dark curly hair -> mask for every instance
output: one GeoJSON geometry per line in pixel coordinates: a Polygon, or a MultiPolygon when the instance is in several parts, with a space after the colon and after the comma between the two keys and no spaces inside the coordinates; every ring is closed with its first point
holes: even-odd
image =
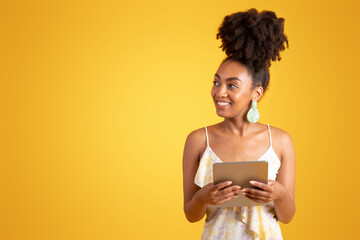
{"type": "Polygon", "coordinates": [[[270,79],[269,67],[271,66],[271,61],[281,60],[280,51],[285,50],[285,42],[287,47],[289,47],[287,37],[284,33],[284,18],[278,18],[274,12],[265,10],[259,13],[256,9],[252,8],[246,11],[239,12],[226,16],[218,30],[216,37],[216,39],[221,38],[223,44],[219,47],[225,52],[227,56],[223,61],[232,60],[239,62],[247,67],[253,79],[252,88],[258,86],[262,86],[264,91],[266,90],[270,79]]]}

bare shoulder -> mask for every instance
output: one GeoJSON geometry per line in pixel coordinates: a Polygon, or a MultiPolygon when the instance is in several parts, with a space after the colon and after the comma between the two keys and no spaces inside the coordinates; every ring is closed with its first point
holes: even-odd
{"type": "Polygon", "coordinates": [[[275,150],[279,150],[278,151],[282,157],[286,155],[292,155],[294,151],[294,146],[292,138],[290,134],[286,131],[280,128],[274,126],[270,126],[270,127],[272,138],[273,145],[275,150]]]}
{"type": "Polygon", "coordinates": [[[194,130],[189,133],[186,139],[185,148],[186,149],[194,154],[196,154],[200,155],[200,153],[204,151],[206,147],[206,137],[205,128],[201,128],[194,130]]]}
{"type": "Polygon", "coordinates": [[[205,141],[206,144],[206,137],[205,128],[200,128],[195,130],[194,130],[189,133],[186,141],[188,141],[197,144],[195,143],[200,143],[205,141]]]}
{"type": "Polygon", "coordinates": [[[292,139],[290,134],[286,131],[280,128],[274,126],[270,126],[271,131],[274,141],[276,141],[281,143],[292,142],[292,139]]]}

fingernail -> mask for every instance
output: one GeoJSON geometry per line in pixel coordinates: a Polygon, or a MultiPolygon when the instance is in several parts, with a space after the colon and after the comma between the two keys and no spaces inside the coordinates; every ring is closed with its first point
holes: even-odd
{"type": "Polygon", "coordinates": [[[251,184],[254,184],[256,182],[254,181],[250,181],[251,184]]]}
{"type": "Polygon", "coordinates": [[[226,182],[229,184],[230,184],[233,182],[231,181],[226,182]]]}

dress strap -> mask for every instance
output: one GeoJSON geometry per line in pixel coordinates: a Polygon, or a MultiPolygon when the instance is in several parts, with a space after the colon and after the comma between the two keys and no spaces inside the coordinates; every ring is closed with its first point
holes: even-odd
{"type": "Polygon", "coordinates": [[[208,136],[207,127],[205,126],[206,137],[207,143],[207,147],[209,147],[209,143],[208,136]]]}
{"type": "Polygon", "coordinates": [[[270,128],[269,124],[266,124],[268,128],[269,133],[270,145],[271,147],[272,145],[272,141],[270,128]]]}

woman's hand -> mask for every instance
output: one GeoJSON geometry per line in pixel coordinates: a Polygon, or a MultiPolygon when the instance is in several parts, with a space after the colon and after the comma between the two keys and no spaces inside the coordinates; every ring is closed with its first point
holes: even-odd
{"type": "Polygon", "coordinates": [[[282,198],[285,194],[286,193],[286,189],[283,185],[276,181],[270,180],[269,179],[268,184],[266,184],[255,181],[250,181],[250,185],[251,184],[256,187],[260,188],[261,189],[245,188],[241,190],[241,194],[243,194],[248,198],[254,201],[261,203],[265,203],[282,198]]]}
{"type": "Polygon", "coordinates": [[[227,181],[216,184],[210,183],[206,185],[195,193],[194,198],[197,201],[202,203],[203,204],[210,204],[214,205],[221,204],[237,197],[240,192],[240,186],[237,185],[229,186],[233,183],[230,181],[227,181]]]}

